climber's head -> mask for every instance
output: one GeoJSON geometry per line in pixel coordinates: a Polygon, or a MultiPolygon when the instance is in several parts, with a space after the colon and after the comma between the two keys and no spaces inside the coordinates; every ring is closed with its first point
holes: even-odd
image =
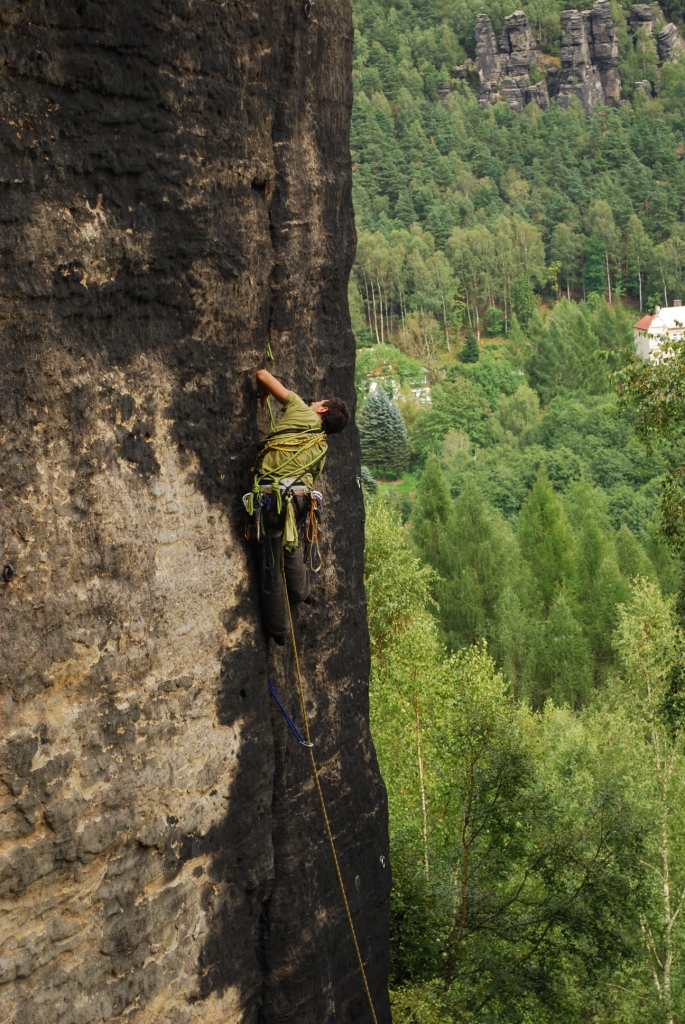
{"type": "Polygon", "coordinates": [[[328,434],[334,434],[343,430],[346,426],[350,417],[349,409],[345,402],[337,398],[324,400],[310,403],[310,408],[320,417],[323,430],[328,434]]]}

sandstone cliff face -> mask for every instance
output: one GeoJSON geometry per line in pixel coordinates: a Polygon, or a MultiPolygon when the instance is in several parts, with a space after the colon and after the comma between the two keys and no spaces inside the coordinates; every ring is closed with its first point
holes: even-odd
{"type": "Polygon", "coordinates": [[[616,28],[608,0],[596,0],[590,15],[590,24],[592,44],[592,60],[599,73],[605,105],[617,107],[621,99],[621,84],[618,69],[619,50],[616,35],[616,28]]]}
{"type": "MultiPolygon", "coordinates": [[[[483,13],[478,15],[475,28],[476,56],[475,66],[478,74],[480,106],[485,107],[502,99],[518,114],[532,101],[542,109],[549,108],[551,94],[565,110],[572,95],[578,99],[588,114],[599,104],[617,107],[621,102],[621,83],[618,68],[619,51],[615,25],[608,0],[595,0],[592,10],[580,11],[572,8],[561,13],[561,66],[558,72],[548,69],[548,79],[531,83],[531,68],[540,60],[526,15],[520,10],[504,18],[504,28],[498,45],[489,17],[483,13]]],[[[657,34],[656,41],[660,63],[683,54],[685,45],[674,24],[667,24],[657,34]]],[[[629,22],[633,35],[643,28],[652,35],[655,22],[664,18],[657,4],[640,3],[632,6],[629,22]]],[[[468,62],[451,70],[451,78],[467,79],[473,65],[468,62]]],[[[634,85],[652,96],[652,84],[646,80],[634,85]]]]}
{"type": "MultiPolygon", "coordinates": [[[[2,180],[0,459],[0,556],[15,574],[0,590],[3,663],[0,672],[0,1021],[20,1024],[87,1024],[104,1021],[328,1024],[370,1020],[305,755],[293,742],[268,698],[267,671],[293,712],[298,706],[290,655],[268,651],[259,624],[251,556],[242,539],[240,504],[260,428],[252,376],[271,341],[277,373],[303,396],[337,393],[353,403],[353,346],[346,305],[346,284],[354,248],[348,145],[352,32],[348,3],[252,0],[84,0],[4,4],[0,16],[0,173],[2,180]]],[[[386,988],[389,874],[385,798],[367,725],[368,650],[362,580],[362,502],[356,432],[352,429],[332,441],[326,476],[326,564],[316,610],[297,612],[309,712],[324,788],[379,1020],[389,1022],[386,988]]]]}

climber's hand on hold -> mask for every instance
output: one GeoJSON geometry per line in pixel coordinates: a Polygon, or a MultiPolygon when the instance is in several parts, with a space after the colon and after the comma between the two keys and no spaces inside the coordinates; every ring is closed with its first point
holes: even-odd
{"type": "Polygon", "coordinates": [[[272,396],[283,405],[286,401],[290,392],[280,381],[265,369],[259,369],[256,375],[258,391],[263,409],[267,397],[272,396]]]}

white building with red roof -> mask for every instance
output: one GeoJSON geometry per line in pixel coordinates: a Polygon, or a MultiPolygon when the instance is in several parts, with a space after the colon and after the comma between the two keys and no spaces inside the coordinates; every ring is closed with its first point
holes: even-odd
{"type": "Polygon", "coordinates": [[[685,309],[679,299],[670,307],[656,307],[653,315],[646,315],[633,325],[636,351],[641,358],[656,361],[669,357],[672,353],[669,342],[680,341],[685,338],[685,309]]]}

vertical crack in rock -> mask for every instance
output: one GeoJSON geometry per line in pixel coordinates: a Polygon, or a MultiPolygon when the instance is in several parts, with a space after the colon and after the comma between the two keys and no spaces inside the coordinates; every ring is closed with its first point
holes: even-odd
{"type": "MultiPolygon", "coordinates": [[[[0,541],[17,574],[0,589],[3,665],[0,674],[0,1003],[16,1024],[84,1024],[128,1018],[142,1023],[367,1021],[369,1014],[306,761],[268,702],[266,649],[259,623],[251,558],[241,537],[241,499],[260,432],[253,376],[271,340],[279,376],[302,394],[337,393],[353,404],[353,347],[345,290],[354,249],[348,142],[352,32],[348,5],[319,0],[306,20],[300,2],[166,0],[28,2],[0,11],[0,164],[3,246],[0,258],[0,340],[4,370],[0,385],[0,541]]],[[[316,612],[298,612],[309,713],[325,790],[379,1019],[387,1023],[388,893],[386,804],[368,728],[368,655],[363,588],[363,519],[357,435],[353,429],[333,440],[326,476],[326,561],[316,612]]],[[[290,655],[285,651],[270,668],[287,703],[298,714],[290,655]]]]}

